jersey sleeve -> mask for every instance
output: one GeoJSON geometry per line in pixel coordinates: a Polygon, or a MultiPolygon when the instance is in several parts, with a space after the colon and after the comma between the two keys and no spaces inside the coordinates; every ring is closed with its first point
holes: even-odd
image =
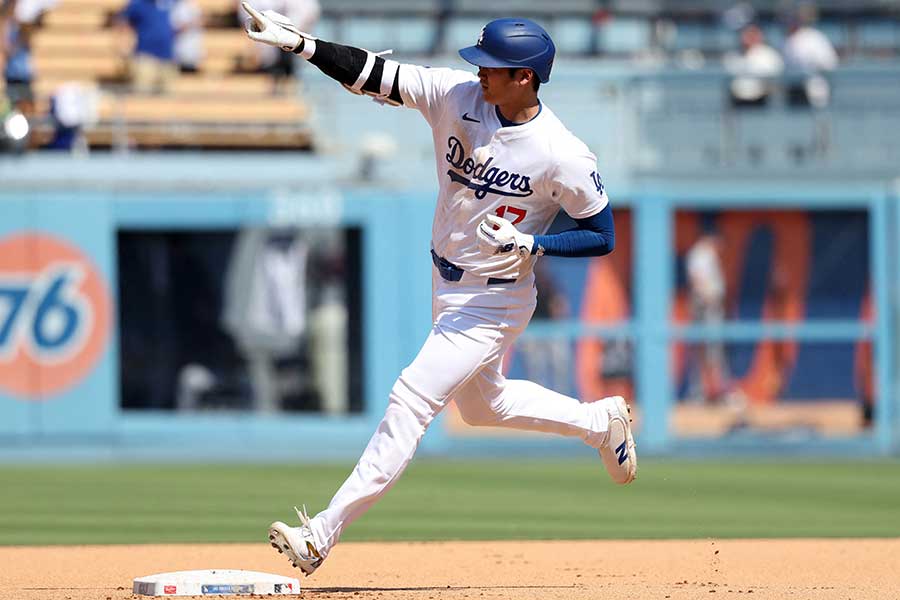
{"type": "Polygon", "coordinates": [[[430,124],[438,121],[444,107],[446,98],[456,86],[477,81],[477,76],[468,72],[446,68],[432,68],[406,64],[400,64],[398,79],[399,91],[404,105],[419,110],[430,124]]]}
{"type": "Polygon", "coordinates": [[[554,199],[567,214],[574,219],[581,219],[593,216],[601,211],[609,204],[604,185],[598,171],[596,157],[589,152],[562,158],[552,179],[552,187],[551,194],[554,199]]]}

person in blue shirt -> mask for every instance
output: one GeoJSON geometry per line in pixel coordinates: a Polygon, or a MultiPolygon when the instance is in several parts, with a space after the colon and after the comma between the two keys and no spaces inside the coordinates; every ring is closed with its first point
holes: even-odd
{"type": "Polygon", "coordinates": [[[15,3],[10,3],[0,9],[0,55],[6,56],[3,70],[7,96],[11,106],[28,116],[34,114],[34,96],[32,85],[34,74],[32,59],[30,39],[34,27],[33,23],[23,21],[17,18],[13,9],[15,3]],[[5,20],[4,13],[8,13],[5,20]]]}
{"type": "Polygon", "coordinates": [[[174,60],[174,51],[175,33],[171,20],[171,12],[173,4],[171,0],[131,0],[120,15],[120,26],[129,26],[134,32],[136,41],[129,69],[134,91],[140,93],[165,92],[172,80],[178,75],[178,68],[174,60]]]}

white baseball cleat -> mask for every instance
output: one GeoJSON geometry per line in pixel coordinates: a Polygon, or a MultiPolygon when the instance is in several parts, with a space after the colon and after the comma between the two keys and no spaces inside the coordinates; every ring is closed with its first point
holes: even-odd
{"type": "Polygon", "coordinates": [[[622,396],[612,396],[598,401],[605,409],[609,416],[608,436],[605,444],[598,450],[606,469],[615,483],[620,484],[626,484],[631,482],[636,478],[637,464],[637,459],[634,440],[632,435],[630,409],[622,396]]]}
{"type": "Polygon", "coordinates": [[[311,575],[322,563],[324,559],[317,548],[309,524],[309,519],[304,506],[302,511],[294,507],[301,522],[301,527],[291,527],[282,522],[278,521],[271,524],[268,531],[268,537],[271,544],[279,553],[284,553],[295,568],[299,568],[306,576],[311,575]]]}

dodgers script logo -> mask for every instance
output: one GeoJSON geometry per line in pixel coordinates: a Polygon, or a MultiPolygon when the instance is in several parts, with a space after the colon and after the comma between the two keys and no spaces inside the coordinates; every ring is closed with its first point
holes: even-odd
{"type": "Polygon", "coordinates": [[[94,366],[107,345],[111,314],[109,294],[102,278],[90,261],[78,248],[50,235],[27,233],[0,239],[0,390],[28,400],[41,400],[72,387],[84,378],[94,366]]]}
{"type": "Polygon", "coordinates": [[[494,159],[491,157],[483,163],[476,163],[472,158],[466,157],[465,150],[461,141],[453,135],[448,139],[449,151],[445,156],[451,166],[462,171],[466,175],[470,175],[471,179],[449,168],[447,173],[452,181],[462,184],[475,191],[475,197],[482,200],[489,193],[512,197],[526,197],[533,194],[529,177],[507,171],[492,165],[494,159]],[[509,190],[499,189],[504,186],[509,190]]]}

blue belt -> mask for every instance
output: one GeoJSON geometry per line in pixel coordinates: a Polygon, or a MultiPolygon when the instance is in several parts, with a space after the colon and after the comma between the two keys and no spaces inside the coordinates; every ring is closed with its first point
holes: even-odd
{"type": "MultiPolygon", "coordinates": [[[[432,249],[431,254],[433,262],[439,273],[444,280],[452,282],[457,282],[461,280],[465,271],[451,262],[440,256],[432,249]]],[[[508,279],[489,277],[486,282],[487,285],[508,284],[514,283],[516,279],[508,279]]]]}

